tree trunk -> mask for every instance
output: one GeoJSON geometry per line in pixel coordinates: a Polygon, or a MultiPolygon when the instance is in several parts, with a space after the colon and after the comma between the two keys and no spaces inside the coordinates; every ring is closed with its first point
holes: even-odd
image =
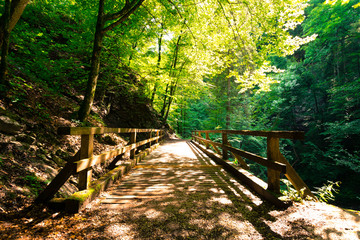
{"type": "Polygon", "coordinates": [[[104,14],[104,8],[105,0],[99,0],[99,9],[94,40],[94,43],[92,57],[90,71],[86,90],[84,99],[79,110],[78,117],[79,121],[85,121],[89,114],[92,106],[95,94],[98,76],[99,76],[102,45],[102,42],[106,32],[112,30],[126,20],[136,9],[140,7],[144,0],[135,0],[132,2],[126,1],[125,6],[119,11],[113,14],[104,14]],[[109,25],[105,27],[105,21],[111,21],[116,20],[109,25]]]}
{"type": "Polygon", "coordinates": [[[160,113],[161,116],[164,117],[166,106],[167,104],[166,103],[168,92],[169,82],[166,86],[164,97],[163,104],[163,106],[160,113]]]}
{"type": "Polygon", "coordinates": [[[3,84],[7,84],[6,76],[7,72],[7,60],[9,44],[10,30],[9,26],[10,20],[11,4],[11,0],[5,0],[5,4],[3,18],[3,30],[2,28],[3,36],[3,40],[1,56],[0,73],[0,83],[3,84]]]}
{"type": "MultiPolygon", "coordinates": [[[[158,38],[158,52],[157,69],[157,75],[159,75],[159,72],[161,60],[161,49],[162,39],[163,33],[162,35],[161,33],[160,38],[158,38]]],[[[156,80],[154,86],[152,93],[151,100],[151,105],[153,105],[154,99],[156,94],[158,83],[156,80]]]]}
{"type": "Polygon", "coordinates": [[[185,134],[186,122],[186,108],[184,104],[181,106],[183,107],[182,110],[182,136],[186,135],[185,134]]]}
{"type": "Polygon", "coordinates": [[[227,79],[227,96],[226,113],[226,129],[230,129],[230,120],[231,104],[230,92],[231,88],[231,80],[229,76],[227,79]]]}
{"type": "Polygon", "coordinates": [[[165,124],[167,120],[169,113],[170,108],[172,103],[173,97],[174,96],[178,81],[177,80],[171,85],[170,90],[170,95],[168,99],[168,103],[166,107],[167,108],[165,116],[163,118],[163,123],[165,124]]]}
{"type": "MultiPolygon", "coordinates": [[[[10,16],[10,19],[8,19],[8,32],[10,33],[13,29],[20,18],[25,8],[30,1],[31,0],[12,0],[11,3],[11,8],[9,16],[10,16]]],[[[3,42],[5,31],[4,33],[3,27],[0,31],[0,45],[1,47],[3,42]]],[[[0,19],[0,25],[4,26],[6,19],[5,15],[3,15],[0,19]]]]}
{"type": "Polygon", "coordinates": [[[105,0],[99,0],[99,9],[96,27],[92,57],[91,62],[91,67],[84,99],[78,113],[78,118],[81,122],[85,121],[88,116],[89,116],[95,95],[96,87],[100,69],[100,61],[102,45],[103,40],[104,36],[103,30],[104,26],[104,17],[103,19],[104,11],[104,4],[105,0]]]}
{"type": "MultiPolygon", "coordinates": [[[[172,102],[176,87],[177,87],[178,80],[176,80],[172,82],[170,88],[170,95],[168,98],[168,103],[166,107],[164,100],[164,108],[163,110],[165,110],[165,108],[167,108],[165,116],[163,117],[163,121],[164,125],[166,123],[170,108],[172,102]]],[[[181,34],[178,38],[175,48],[173,61],[170,73],[170,77],[172,77],[174,75],[172,70],[174,70],[176,69],[178,57],[180,40],[181,40],[181,34]]]]}

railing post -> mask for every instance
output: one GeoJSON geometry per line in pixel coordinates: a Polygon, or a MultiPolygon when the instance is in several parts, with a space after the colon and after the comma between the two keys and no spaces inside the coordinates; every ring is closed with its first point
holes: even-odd
{"type": "MultiPolygon", "coordinates": [[[[152,137],[152,131],[150,131],[149,134],[149,139],[153,138],[152,137]]],[[[152,144],[150,140],[149,142],[149,147],[150,149],[152,144]]]]}
{"type": "MultiPolygon", "coordinates": [[[[199,137],[202,138],[201,132],[197,132],[199,137]]],[[[198,138],[198,143],[201,144],[201,142],[198,138]]]]}
{"type": "MultiPolygon", "coordinates": [[[[209,132],[205,132],[206,136],[206,140],[210,140],[209,136],[209,132]]],[[[209,143],[205,143],[206,147],[206,149],[209,149],[210,148],[210,144],[209,143]]]]}
{"type": "MultiPolygon", "coordinates": [[[[159,136],[160,131],[156,131],[156,137],[160,137],[159,136]]],[[[157,139],[156,142],[157,145],[159,143],[159,139],[157,139]]]]}
{"type": "MultiPolygon", "coordinates": [[[[228,139],[227,133],[222,132],[222,143],[223,145],[227,145],[229,144],[228,139]]],[[[223,159],[227,160],[228,158],[228,151],[223,148],[222,149],[222,155],[223,159]]]]}
{"type": "MultiPolygon", "coordinates": [[[[81,141],[80,156],[80,160],[92,157],[93,153],[93,141],[94,137],[93,133],[88,135],[81,135],[81,141]]],[[[87,189],[91,180],[92,174],[92,168],[89,168],[79,172],[78,184],[79,190],[83,190],[87,189]]]]}
{"type": "MultiPolygon", "coordinates": [[[[135,132],[131,132],[130,140],[130,144],[136,143],[136,130],[135,132]]],[[[131,150],[130,151],[130,159],[134,159],[135,157],[136,148],[135,148],[131,150]]]]}
{"type": "MultiPolygon", "coordinates": [[[[279,160],[281,155],[279,147],[279,138],[269,137],[267,137],[267,160],[273,162],[277,161],[280,162],[279,160]]],[[[278,171],[272,170],[268,168],[267,172],[268,178],[268,190],[272,191],[275,193],[280,193],[280,172],[278,171]]]]}

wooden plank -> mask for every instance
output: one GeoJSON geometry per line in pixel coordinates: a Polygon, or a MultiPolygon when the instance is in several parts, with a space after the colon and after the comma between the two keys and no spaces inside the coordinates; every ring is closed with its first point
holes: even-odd
{"type": "Polygon", "coordinates": [[[262,165],[272,169],[278,171],[282,173],[286,173],[286,164],[281,163],[277,162],[273,162],[267,161],[267,159],[252,153],[245,151],[226,145],[225,145],[211,141],[205,140],[207,139],[203,139],[201,140],[205,142],[208,141],[211,145],[215,145],[225,149],[240,156],[248,159],[258,163],[262,165]]]}
{"type": "MultiPolygon", "coordinates": [[[[92,158],[93,154],[93,145],[94,135],[81,135],[81,142],[80,155],[80,159],[92,158]]],[[[79,190],[83,190],[88,188],[88,186],[91,181],[92,174],[92,170],[89,166],[89,168],[82,170],[84,171],[79,172],[78,186],[79,190]]]]}
{"type": "MultiPolygon", "coordinates": [[[[130,136],[130,144],[136,143],[136,132],[132,132],[130,136]]],[[[135,155],[136,148],[134,148],[130,150],[130,159],[134,159],[135,155]]]]}
{"type": "MultiPolygon", "coordinates": [[[[149,135],[148,139],[151,139],[152,137],[152,131],[148,133],[149,135]]],[[[149,141],[148,148],[151,148],[151,145],[152,141],[149,141]]]]}
{"type": "Polygon", "coordinates": [[[214,149],[217,153],[221,155],[221,151],[219,149],[215,144],[211,143],[210,144],[214,149]]]}
{"type": "Polygon", "coordinates": [[[35,203],[44,203],[48,201],[53,198],[53,197],[58,191],[65,183],[75,171],[75,165],[74,163],[70,161],[64,167],[47,186],[38,196],[35,200],[35,203]]]}
{"type": "MultiPolygon", "coordinates": [[[[204,133],[206,134],[206,140],[211,140],[209,136],[209,133],[208,132],[204,133]]],[[[210,146],[209,143],[206,143],[205,145],[208,150],[210,146]]]]}
{"type": "Polygon", "coordinates": [[[204,148],[200,145],[193,141],[191,141],[194,145],[205,153],[218,164],[223,166],[224,169],[228,172],[237,180],[241,182],[246,185],[255,192],[259,194],[263,199],[267,200],[276,206],[280,208],[286,208],[287,206],[286,204],[273,195],[273,194],[262,187],[260,185],[244,174],[240,172],[235,168],[214,154],[204,148]]]}
{"type": "Polygon", "coordinates": [[[283,173],[286,173],[286,165],[282,163],[277,162],[273,162],[267,161],[267,159],[252,153],[238,149],[228,146],[227,147],[226,145],[222,147],[225,148],[230,151],[241,156],[258,163],[273,170],[283,173]]]}
{"type": "Polygon", "coordinates": [[[122,159],[123,159],[124,154],[119,154],[121,155],[117,155],[108,166],[107,168],[111,170],[115,168],[118,161],[122,159]]]}
{"type": "Polygon", "coordinates": [[[104,162],[117,156],[149,142],[150,141],[158,141],[160,137],[161,136],[157,136],[150,139],[145,140],[129,145],[109,151],[93,157],[81,160],[76,162],[76,172],[78,172],[96,165],[104,162]]]}
{"type": "MultiPolygon", "coordinates": [[[[118,179],[122,180],[121,179],[135,164],[136,160],[132,159],[129,163],[124,163],[112,170],[107,173],[103,176],[97,180],[91,183],[89,189],[76,192],[71,196],[65,200],[66,210],[67,212],[76,213],[80,211],[86,206],[86,204],[93,200],[97,196],[101,193],[101,191],[105,190],[114,182],[118,179]]],[[[160,145],[156,144],[134,157],[136,158],[143,159],[146,155],[150,153],[160,145]]]]}
{"type": "MultiPolygon", "coordinates": [[[[280,161],[280,159],[279,138],[268,137],[267,140],[267,159],[269,162],[273,162],[280,161]]],[[[275,193],[280,193],[280,172],[268,168],[267,170],[268,182],[268,190],[272,191],[275,193]]]]}
{"type": "Polygon", "coordinates": [[[122,133],[143,132],[149,132],[153,131],[154,132],[158,132],[162,130],[156,129],[146,129],[126,128],[117,128],[97,127],[59,127],[57,131],[58,135],[88,135],[95,134],[116,133],[122,133]]]}
{"type": "Polygon", "coordinates": [[[123,147],[112,150],[108,152],[103,153],[99,155],[91,157],[92,158],[83,159],[79,161],[75,162],[76,166],[76,172],[78,172],[93,166],[104,162],[119,155],[124,153],[130,149],[129,145],[125,147],[123,147]]]}
{"type": "Polygon", "coordinates": [[[296,171],[290,164],[282,154],[280,152],[280,157],[279,161],[287,165],[287,172],[285,175],[299,193],[300,193],[301,190],[304,189],[304,196],[308,196],[312,198],[316,199],[315,195],[314,195],[306,184],[298,174],[296,171]]]}
{"type": "Polygon", "coordinates": [[[250,168],[243,158],[239,155],[230,151],[230,152],[234,157],[235,158],[236,158],[240,166],[244,169],[249,170],[250,168]]]}
{"type": "Polygon", "coordinates": [[[295,139],[304,140],[305,136],[304,132],[300,131],[260,131],[240,130],[197,130],[193,132],[204,133],[225,133],[230,134],[247,135],[256,136],[269,137],[280,138],[291,139],[295,139]]]}

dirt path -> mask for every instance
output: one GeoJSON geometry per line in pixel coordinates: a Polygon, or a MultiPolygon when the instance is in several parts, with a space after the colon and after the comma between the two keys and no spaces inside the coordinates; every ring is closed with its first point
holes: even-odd
{"type": "Polygon", "coordinates": [[[284,211],[277,210],[267,203],[255,196],[244,187],[234,180],[223,170],[208,158],[185,141],[179,140],[172,140],[161,146],[143,161],[118,185],[113,186],[111,190],[98,199],[82,213],[68,216],[55,213],[45,213],[43,218],[31,218],[31,213],[25,217],[16,221],[3,221],[0,225],[0,234],[8,239],[33,239],[145,239],[360,239],[360,216],[323,203],[315,203],[295,204],[284,211]]]}

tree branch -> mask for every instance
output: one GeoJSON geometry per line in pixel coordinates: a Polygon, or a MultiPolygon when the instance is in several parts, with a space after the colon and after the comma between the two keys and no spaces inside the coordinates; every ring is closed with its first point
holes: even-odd
{"type": "Polygon", "coordinates": [[[115,27],[119,25],[129,17],[134,11],[138,9],[145,0],[138,0],[135,5],[134,5],[130,7],[126,5],[125,5],[123,9],[117,13],[111,15],[107,15],[104,19],[105,21],[112,20],[119,18],[117,21],[104,28],[102,31],[102,33],[113,30],[115,27]]]}
{"type": "Polygon", "coordinates": [[[131,2],[128,1],[130,0],[126,0],[125,6],[119,11],[115,13],[109,14],[104,15],[104,21],[108,21],[113,20],[120,18],[126,14],[127,14],[128,11],[130,11],[136,6],[140,3],[140,6],[144,0],[135,0],[131,2]]]}

